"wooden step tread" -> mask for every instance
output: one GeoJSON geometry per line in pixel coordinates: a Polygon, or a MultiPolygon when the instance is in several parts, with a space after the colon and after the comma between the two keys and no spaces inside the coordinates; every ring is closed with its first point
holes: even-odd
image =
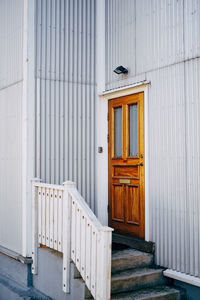
{"type": "Polygon", "coordinates": [[[140,251],[130,248],[123,250],[114,250],[112,253],[112,273],[128,269],[138,268],[142,268],[147,266],[151,266],[153,263],[153,254],[140,251]]]}
{"type": "Polygon", "coordinates": [[[110,298],[113,300],[179,300],[180,298],[180,294],[179,290],[176,289],[171,287],[165,286],[158,286],[160,287],[148,288],[144,289],[137,291],[136,291],[129,293],[122,293],[115,295],[114,295],[110,298]]]}

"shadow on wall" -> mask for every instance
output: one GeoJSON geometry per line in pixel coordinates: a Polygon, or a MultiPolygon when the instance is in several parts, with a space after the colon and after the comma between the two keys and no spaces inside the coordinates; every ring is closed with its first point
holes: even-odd
{"type": "Polygon", "coordinates": [[[195,300],[200,299],[200,287],[194,286],[180,281],[174,280],[174,285],[178,287],[184,288],[186,290],[187,294],[187,300],[195,300]]]}

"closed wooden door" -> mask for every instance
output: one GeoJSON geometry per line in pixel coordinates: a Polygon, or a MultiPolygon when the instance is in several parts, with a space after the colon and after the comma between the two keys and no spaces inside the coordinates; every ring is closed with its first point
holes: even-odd
{"type": "Polygon", "coordinates": [[[109,157],[108,161],[109,183],[109,225],[115,229],[115,232],[130,234],[137,237],[144,238],[145,228],[144,173],[144,93],[138,93],[136,94],[111,100],[109,100],[108,107],[108,126],[109,132],[108,141],[109,157]]]}

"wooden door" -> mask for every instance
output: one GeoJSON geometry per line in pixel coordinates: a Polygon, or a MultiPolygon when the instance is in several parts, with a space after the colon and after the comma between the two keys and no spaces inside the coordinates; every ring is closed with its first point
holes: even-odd
{"type": "Polygon", "coordinates": [[[138,93],[133,95],[117,98],[118,99],[109,100],[108,107],[108,125],[109,133],[108,140],[109,144],[108,147],[109,157],[108,161],[109,183],[109,225],[115,229],[115,232],[130,234],[137,237],[144,238],[145,230],[145,213],[144,190],[144,93],[138,93]]]}

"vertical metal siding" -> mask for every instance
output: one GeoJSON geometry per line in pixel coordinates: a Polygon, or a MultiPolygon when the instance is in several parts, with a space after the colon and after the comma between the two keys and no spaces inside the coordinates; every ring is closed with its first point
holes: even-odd
{"type": "Polygon", "coordinates": [[[11,0],[5,1],[0,1],[0,54],[0,89],[9,86],[14,83],[19,82],[23,77],[23,63],[22,65],[23,54],[23,0],[17,0],[19,1],[11,0]]]}
{"type": "Polygon", "coordinates": [[[200,91],[199,87],[200,73],[200,60],[196,59],[190,61],[165,68],[151,73],[147,73],[147,77],[151,82],[149,102],[149,164],[150,208],[150,239],[156,242],[156,260],[158,264],[181,272],[200,277],[200,222],[199,218],[200,214],[199,196],[200,188],[200,129],[199,118],[200,108],[199,101],[200,91]]]}
{"type": "Polygon", "coordinates": [[[184,20],[184,4],[183,0],[179,1],[167,0],[168,1],[152,0],[126,0],[124,1],[118,0],[116,1],[106,1],[106,8],[107,12],[106,19],[107,34],[106,45],[106,54],[107,58],[106,69],[106,87],[108,90],[114,88],[130,84],[145,79],[145,72],[150,71],[175,63],[180,62],[184,57],[184,38],[183,34],[184,20]],[[116,75],[113,71],[119,64],[127,67],[129,71],[128,75],[116,75]]]}
{"type": "Polygon", "coordinates": [[[0,147],[0,218],[1,222],[0,229],[0,244],[19,253],[22,251],[22,234],[21,230],[22,226],[22,105],[23,73],[23,24],[24,0],[5,0],[0,2],[0,138],[1,142],[0,147]]]}
{"type": "Polygon", "coordinates": [[[200,56],[200,4],[199,0],[185,0],[184,3],[184,33],[185,53],[185,57],[186,59],[195,57],[200,56]]]}
{"type": "Polygon", "coordinates": [[[0,244],[21,254],[21,248],[22,238],[21,234],[22,210],[22,165],[22,149],[21,145],[22,139],[21,133],[22,129],[21,103],[22,99],[22,82],[21,82],[0,91],[0,135],[1,139],[0,154],[0,218],[1,222],[0,231],[0,244]]]}
{"type": "Polygon", "coordinates": [[[95,1],[89,0],[84,2],[80,0],[70,1],[58,0],[46,1],[36,0],[36,87],[37,91],[36,112],[36,176],[47,182],[54,183],[62,183],[66,180],[72,180],[76,182],[78,189],[89,204],[94,210],[94,156],[95,138],[94,134],[95,120],[95,99],[96,95],[95,72],[95,1]]]}
{"type": "Polygon", "coordinates": [[[199,102],[200,92],[199,84],[200,80],[200,37],[199,33],[200,27],[200,4],[198,0],[163,1],[155,0],[136,0],[131,2],[127,1],[106,1],[106,90],[137,82],[145,79],[151,81],[149,88],[148,108],[149,174],[150,239],[156,243],[156,262],[161,265],[181,272],[200,277],[200,207],[199,203],[200,181],[200,126],[199,122],[200,108],[199,102]],[[130,69],[128,76],[113,74],[114,68],[121,64],[130,69]],[[125,45],[125,51],[121,45],[125,45]],[[136,38],[136,43],[132,42],[136,38]]]}
{"type": "Polygon", "coordinates": [[[187,159],[186,163],[187,177],[187,217],[185,226],[187,234],[187,255],[185,261],[185,268],[186,272],[195,276],[200,276],[200,205],[199,201],[200,189],[200,122],[199,118],[200,114],[200,89],[199,85],[200,79],[200,59],[197,59],[189,61],[185,64],[185,83],[186,115],[186,143],[187,159]]]}
{"type": "Polygon", "coordinates": [[[186,255],[184,251],[187,240],[184,226],[187,222],[186,215],[186,154],[185,105],[184,82],[184,63],[182,63],[149,73],[147,73],[147,77],[151,80],[151,86],[149,92],[149,122],[148,126],[149,130],[149,160],[150,214],[150,239],[156,242],[156,260],[158,264],[184,272],[185,270],[184,263],[186,255]]]}
{"type": "Polygon", "coordinates": [[[136,73],[140,74],[141,73],[181,61],[184,57],[183,28],[183,0],[179,1],[168,0],[166,1],[153,0],[149,1],[144,0],[140,1],[136,0],[136,37],[137,41],[136,48],[136,73]]]}
{"type": "Polygon", "coordinates": [[[135,26],[135,0],[111,0],[106,2],[106,88],[109,89],[116,87],[120,85],[121,79],[126,79],[128,75],[116,75],[113,71],[117,66],[122,65],[125,67],[128,67],[129,73],[128,77],[134,77],[136,73],[135,66],[136,55],[135,50],[136,45],[135,26]]]}

